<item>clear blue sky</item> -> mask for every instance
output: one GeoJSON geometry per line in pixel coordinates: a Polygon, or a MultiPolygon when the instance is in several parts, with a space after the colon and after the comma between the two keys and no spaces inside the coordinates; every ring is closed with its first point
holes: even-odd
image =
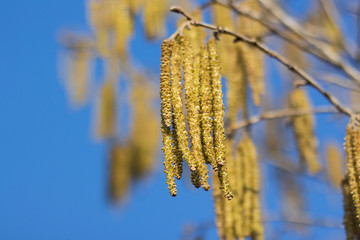
{"type": "MultiPolygon", "coordinates": [[[[132,239],[179,239],[184,225],[191,223],[213,223],[213,204],[211,198],[211,193],[189,188],[183,180],[179,185],[179,197],[171,198],[166,187],[160,156],[154,174],[145,182],[139,182],[132,192],[130,201],[121,209],[111,207],[106,200],[106,180],[107,174],[106,145],[92,140],[91,133],[93,108],[88,106],[76,112],[70,108],[65,91],[58,77],[57,66],[59,46],[57,40],[59,30],[69,28],[88,31],[85,19],[85,5],[83,0],[0,0],[0,168],[0,240],[11,240],[56,240],[87,239],[91,240],[132,239]]],[[[309,181],[305,181],[314,191],[308,194],[315,206],[316,212],[325,216],[332,214],[336,217],[340,217],[341,209],[329,210],[329,208],[340,208],[341,197],[332,190],[309,181]],[[335,202],[327,203],[328,190],[335,198],[335,202]]],[[[134,46],[134,54],[145,52],[141,61],[158,72],[160,52],[159,43],[134,46]]],[[[342,230],[333,229],[329,230],[316,229],[314,239],[332,239],[340,239],[344,237],[342,230]]],[[[271,190],[272,182],[263,184],[270,189],[265,205],[276,207],[276,194],[271,190]]],[[[213,226],[207,233],[207,239],[217,239],[213,226]]],[[[319,129],[323,140],[327,137],[325,132],[329,129],[323,125],[319,129]]],[[[335,136],[342,138],[343,127],[339,127],[335,136]]],[[[271,174],[271,169],[264,169],[266,174],[271,174]]],[[[321,121],[328,121],[327,117],[321,117],[321,121]]]]}

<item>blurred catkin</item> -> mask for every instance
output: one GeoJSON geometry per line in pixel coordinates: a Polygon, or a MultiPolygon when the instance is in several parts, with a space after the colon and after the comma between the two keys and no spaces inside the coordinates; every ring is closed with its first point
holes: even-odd
{"type": "MultiPolygon", "coordinates": [[[[314,126],[313,121],[311,115],[301,115],[293,117],[292,121],[295,137],[298,149],[302,163],[306,166],[310,174],[315,174],[319,171],[321,167],[318,161],[317,152],[317,141],[315,137],[314,130],[314,126]]],[[[300,88],[296,88],[290,93],[289,100],[289,106],[291,110],[298,111],[304,111],[311,110],[311,105],[309,100],[304,90],[300,88]]]]}
{"type": "Polygon", "coordinates": [[[98,107],[97,122],[96,133],[99,138],[111,138],[115,136],[116,132],[116,98],[115,85],[115,81],[110,80],[106,80],[100,90],[98,101],[98,107]]]}
{"type": "Polygon", "coordinates": [[[326,151],[326,171],[327,177],[330,183],[335,187],[339,189],[344,175],[344,162],[339,149],[335,144],[332,144],[327,146],[326,151]]]}

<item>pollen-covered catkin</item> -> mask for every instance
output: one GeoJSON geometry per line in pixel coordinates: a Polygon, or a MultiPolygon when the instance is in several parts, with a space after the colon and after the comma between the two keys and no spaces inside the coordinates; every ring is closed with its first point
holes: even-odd
{"type": "Polygon", "coordinates": [[[171,87],[170,64],[170,60],[173,42],[174,41],[166,40],[162,43],[161,47],[162,55],[161,54],[160,81],[160,87],[161,109],[161,115],[166,126],[169,127],[171,126],[172,116],[171,93],[171,87]]]}
{"type": "MultiPolygon", "coordinates": [[[[176,196],[177,194],[176,186],[174,176],[179,173],[179,170],[177,169],[177,174],[175,173],[175,166],[173,156],[173,145],[172,136],[174,139],[174,133],[171,132],[172,110],[171,101],[171,88],[170,65],[170,60],[173,43],[174,42],[165,40],[162,44],[161,48],[162,48],[161,66],[160,83],[161,110],[161,118],[163,141],[164,165],[165,169],[164,171],[166,175],[168,188],[172,196],[176,196]]],[[[173,131],[177,130],[173,127],[173,131]]]]}
{"type": "Polygon", "coordinates": [[[345,228],[346,236],[346,240],[360,240],[360,234],[359,221],[356,216],[356,212],[355,207],[353,203],[353,200],[350,187],[349,184],[349,180],[348,176],[345,176],[345,178],[342,182],[341,187],[342,185],[343,201],[343,206],[344,210],[343,223],[345,228]]]}
{"type": "Polygon", "coordinates": [[[217,164],[215,158],[215,153],[213,143],[213,137],[212,132],[213,132],[212,109],[212,103],[213,95],[211,89],[210,69],[209,62],[209,54],[207,48],[204,46],[202,46],[200,52],[200,97],[200,106],[201,112],[200,116],[201,128],[201,138],[203,146],[203,150],[206,162],[206,163],[211,164],[213,169],[217,172],[217,164]]]}
{"type": "MultiPolygon", "coordinates": [[[[300,156],[300,158],[306,166],[310,174],[315,174],[319,171],[321,167],[317,159],[317,141],[315,137],[314,130],[313,121],[311,115],[300,115],[292,118],[293,127],[296,141],[298,149],[300,156]]],[[[311,106],[307,96],[303,89],[297,88],[290,93],[289,102],[290,109],[297,111],[306,111],[311,109],[310,105],[311,106]]]]}
{"type": "Polygon", "coordinates": [[[232,198],[232,194],[229,188],[229,182],[226,168],[225,157],[225,142],[224,115],[224,109],[222,87],[221,81],[220,66],[218,58],[216,46],[216,42],[214,37],[209,39],[207,46],[208,46],[210,68],[211,84],[213,96],[212,106],[213,110],[214,140],[215,156],[216,162],[218,166],[218,171],[217,171],[223,191],[225,196],[230,199],[232,198]]]}
{"type": "MultiPolygon", "coordinates": [[[[179,145],[178,138],[176,132],[177,127],[173,119],[172,131],[171,129],[172,135],[172,139],[173,143],[172,145],[173,149],[174,165],[175,173],[175,177],[179,180],[180,180],[182,175],[183,169],[183,162],[181,150],[179,149],[179,145]]],[[[173,118],[174,120],[174,115],[173,118]]]]}
{"type": "Polygon", "coordinates": [[[360,222],[360,185],[359,181],[360,175],[360,162],[359,158],[360,154],[360,132],[359,121],[357,117],[352,117],[346,129],[345,146],[346,156],[347,154],[346,161],[347,161],[346,168],[346,175],[347,175],[353,203],[357,220],[360,222]]]}
{"type": "Polygon", "coordinates": [[[183,159],[189,164],[191,171],[196,171],[196,163],[194,160],[192,152],[190,150],[188,142],[188,133],[186,127],[185,116],[183,112],[182,94],[181,75],[181,63],[180,46],[178,41],[175,41],[173,45],[171,61],[171,90],[172,94],[171,95],[173,110],[174,118],[174,122],[176,125],[176,131],[179,148],[182,154],[183,159]]]}
{"type": "Polygon", "coordinates": [[[192,151],[197,171],[200,176],[200,180],[201,184],[205,190],[209,190],[210,186],[208,183],[208,172],[202,152],[202,147],[200,135],[201,134],[200,123],[200,106],[199,89],[200,85],[199,78],[199,68],[200,62],[199,55],[194,56],[192,47],[187,37],[183,36],[179,36],[179,40],[181,48],[181,53],[183,61],[184,83],[186,104],[187,114],[187,121],[188,125],[192,151]]]}

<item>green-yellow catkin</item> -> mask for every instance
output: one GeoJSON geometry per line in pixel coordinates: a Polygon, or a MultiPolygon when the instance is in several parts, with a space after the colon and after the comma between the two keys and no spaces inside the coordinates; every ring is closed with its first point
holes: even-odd
{"type": "MultiPolygon", "coordinates": [[[[237,219],[236,211],[237,205],[236,199],[234,198],[230,201],[224,201],[224,216],[225,232],[226,238],[227,240],[231,240],[236,239],[235,230],[235,223],[237,219]]],[[[226,157],[229,182],[234,197],[235,197],[236,185],[236,176],[235,161],[233,157],[232,146],[232,142],[230,141],[226,141],[225,146],[226,144],[226,157]]]]}
{"type": "Polygon", "coordinates": [[[152,86],[147,81],[145,77],[140,75],[136,75],[133,80],[133,85],[131,99],[133,106],[133,125],[130,138],[132,149],[132,172],[133,178],[139,178],[145,176],[150,173],[154,165],[158,147],[159,129],[158,119],[152,105],[153,96],[152,95],[152,86]]]}
{"type": "MultiPolygon", "coordinates": [[[[218,52],[220,62],[221,66],[221,73],[227,78],[229,78],[235,66],[234,66],[236,55],[234,48],[233,38],[229,36],[225,35],[221,35],[220,40],[217,47],[219,51],[218,52]]],[[[231,30],[235,30],[233,18],[231,13],[231,9],[221,5],[215,4],[211,7],[212,13],[213,22],[216,26],[223,27],[231,30]]]]}
{"type": "MultiPolygon", "coordinates": [[[[305,163],[308,170],[310,174],[315,174],[319,171],[321,167],[318,161],[317,152],[317,143],[314,132],[314,127],[313,121],[311,115],[300,115],[292,118],[293,127],[296,141],[300,156],[301,160],[305,163]]],[[[289,105],[291,110],[298,111],[306,111],[311,109],[311,105],[306,94],[304,90],[300,88],[296,88],[290,93],[289,100],[289,105]]]]}
{"type": "Polygon", "coordinates": [[[171,130],[169,126],[168,128],[164,122],[164,119],[162,119],[162,124],[161,128],[163,137],[163,146],[162,150],[164,155],[164,172],[166,175],[166,183],[168,186],[169,191],[171,195],[175,197],[177,194],[175,179],[174,159],[173,158],[172,147],[171,130]]]}
{"type": "Polygon", "coordinates": [[[350,187],[349,185],[349,181],[348,176],[345,176],[345,178],[342,182],[341,187],[342,187],[343,199],[343,206],[344,210],[343,223],[345,228],[346,236],[346,240],[359,240],[360,238],[360,234],[359,221],[356,217],[356,211],[353,202],[353,200],[350,187]]]}
{"type": "MultiPolygon", "coordinates": [[[[346,158],[347,163],[346,164],[346,175],[348,176],[348,180],[351,193],[356,216],[357,219],[360,223],[360,190],[359,186],[360,170],[360,162],[359,158],[360,154],[360,130],[359,121],[356,117],[351,118],[346,130],[345,144],[344,145],[347,157],[346,158]]],[[[356,226],[359,227],[359,225],[356,226]]]]}
{"type": "MultiPolygon", "coordinates": [[[[176,197],[177,191],[174,176],[176,175],[175,170],[173,155],[172,133],[171,128],[172,115],[171,94],[171,86],[170,65],[171,61],[170,59],[173,45],[172,41],[165,40],[161,46],[162,51],[161,62],[160,85],[161,111],[161,118],[163,141],[164,164],[167,181],[166,182],[171,195],[176,197]]],[[[177,130],[174,127],[173,131],[177,130]]]]}
{"type": "Polygon", "coordinates": [[[241,49],[241,46],[237,44],[238,45],[234,45],[234,51],[236,56],[235,61],[231,61],[227,64],[234,65],[230,68],[233,69],[227,77],[227,87],[228,92],[227,97],[227,104],[228,106],[226,116],[226,126],[231,126],[235,122],[236,122],[239,111],[241,109],[243,113],[243,118],[246,119],[247,117],[246,113],[247,101],[246,78],[244,61],[243,56],[241,49]]]}
{"type": "Polygon", "coordinates": [[[216,42],[214,37],[211,37],[208,42],[209,60],[210,68],[211,84],[213,96],[212,107],[213,111],[214,141],[215,157],[218,168],[217,172],[219,177],[224,194],[228,199],[232,199],[232,194],[229,188],[229,182],[226,168],[225,155],[225,142],[224,115],[224,109],[222,87],[221,81],[220,66],[218,58],[216,46],[216,42]]]}
{"type": "Polygon", "coordinates": [[[127,146],[122,146],[118,144],[115,144],[111,147],[109,155],[110,161],[109,165],[110,165],[109,174],[109,196],[113,202],[117,202],[121,201],[124,197],[128,191],[130,183],[131,177],[130,172],[131,174],[130,167],[130,148],[127,146]]]}
{"type": "Polygon", "coordinates": [[[119,1],[115,3],[117,3],[114,7],[114,15],[115,13],[114,22],[114,47],[113,52],[119,56],[124,61],[126,61],[127,57],[128,42],[131,35],[133,31],[133,19],[130,13],[129,8],[128,6],[121,1],[119,1]]]}
{"type": "MultiPolygon", "coordinates": [[[[180,180],[183,172],[183,162],[181,150],[180,151],[178,139],[176,132],[176,128],[177,130],[174,120],[173,121],[172,133],[173,147],[174,166],[175,172],[175,177],[179,180],[180,180]]],[[[174,116],[173,117],[174,119],[174,116]]]]}
{"type": "Polygon", "coordinates": [[[201,128],[201,137],[205,159],[208,164],[211,164],[213,169],[217,172],[217,164],[215,158],[215,154],[213,142],[213,137],[212,132],[213,132],[212,109],[212,104],[213,94],[211,88],[210,68],[209,61],[209,54],[207,48],[204,46],[202,46],[200,52],[200,98],[200,106],[201,112],[200,116],[201,128]]]}
{"type": "Polygon", "coordinates": [[[181,36],[179,38],[181,49],[181,54],[183,62],[184,82],[186,104],[187,114],[187,121],[188,125],[192,151],[197,170],[200,177],[201,185],[205,190],[209,190],[210,186],[208,183],[208,172],[202,152],[200,120],[200,104],[199,91],[200,83],[199,79],[200,69],[200,59],[197,53],[194,59],[193,51],[192,47],[187,37],[181,36]]]}
{"type": "Polygon", "coordinates": [[[147,38],[151,40],[157,37],[160,37],[164,35],[166,27],[165,26],[165,21],[166,14],[168,10],[168,0],[155,0],[151,1],[145,1],[144,5],[143,22],[144,27],[147,38]]]}
{"type": "Polygon", "coordinates": [[[100,55],[103,56],[108,56],[109,52],[109,48],[108,43],[109,39],[108,28],[110,24],[109,17],[109,12],[108,1],[89,0],[88,12],[89,20],[90,24],[92,27],[95,34],[97,49],[100,55]]]}
{"type": "Polygon", "coordinates": [[[90,82],[90,73],[91,55],[88,46],[88,42],[81,40],[72,48],[71,47],[71,52],[69,57],[69,61],[67,62],[68,70],[68,75],[67,84],[69,91],[70,98],[75,104],[80,105],[85,103],[88,97],[88,93],[90,82]]]}
{"type": "MultiPolygon", "coordinates": [[[[254,47],[249,45],[245,43],[238,43],[242,51],[244,63],[244,68],[246,75],[248,84],[249,84],[252,94],[252,98],[255,105],[259,107],[261,100],[261,96],[264,92],[263,74],[264,66],[264,54],[254,47]]],[[[251,19],[247,18],[243,16],[239,16],[238,22],[238,26],[239,32],[251,38],[257,38],[262,36],[265,32],[264,27],[259,23],[251,19]]],[[[260,12],[260,7],[258,1],[254,0],[250,0],[248,1],[244,1],[241,5],[241,7],[244,7],[255,12],[260,12]]]]}
{"type": "Polygon", "coordinates": [[[215,213],[216,227],[220,240],[226,240],[225,229],[225,218],[224,213],[225,215],[224,206],[226,200],[223,196],[223,194],[221,190],[221,184],[216,172],[212,170],[212,177],[213,193],[214,205],[215,213]]]}
{"type": "Polygon", "coordinates": [[[237,207],[236,212],[240,221],[235,222],[235,232],[238,238],[247,237],[251,236],[252,239],[263,239],[263,227],[261,222],[261,218],[259,198],[259,172],[256,151],[256,149],[251,139],[246,135],[243,140],[239,144],[237,150],[237,165],[241,170],[237,172],[237,179],[238,183],[236,184],[238,192],[234,199],[237,201],[237,207]]]}
{"type": "Polygon", "coordinates": [[[192,172],[196,170],[196,163],[192,154],[189,147],[188,140],[188,134],[186,128],[185,116],[183,112],[182,94],[181,75],[181,61],[182,63],[180,52],[180,46],[178,42],[179,41],[175,41],[173,45],[171,61],[171,95],[173,110],[174,118],[174,122],[176,127],[176,131],[179,148],[182,154],[183,159],[187,162],[192,172]]]}
{"type": "Polygon", "coordinates": [[[170,60],[173,42],[174,41],[166,40],[162,43],[161,48],[162,56],[161,54],[160,81],[160,87],[161,109],[161,115],[164,122],[167,127],[171,127],[172,116],[171,93],[171,87],[170,64],[170,60]]]}
{"type": "Polygon", "coordinates": [[[335,187],[339,189],[343,178],[344,173],[343,168],[344,170],[344,162],[339,150],[336,145],[332,144],[327,146],[326,151],[326,171],[327,177],[330,183],[335,187]]]}
{"type": "Polygon", "coordinates": [[[97,136],[101,138],[111,138],[115,136],[116,126],[116,102],[115,81],[106,80],[102,87],[100,91],[98,103],[97,129],[96,127],[97,136]]]}

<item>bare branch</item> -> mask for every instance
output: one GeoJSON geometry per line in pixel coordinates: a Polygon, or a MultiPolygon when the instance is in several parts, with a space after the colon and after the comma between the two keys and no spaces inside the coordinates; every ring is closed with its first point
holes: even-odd
{"type": "Polygon", "coordinates": [[[340,112],[350,116],[354,115],[352,110],[342,105],[337,98],[332,95],[328,92],[314,79],[304,71],[300,69],[296,66],[292,64],[285,58],[276,52],[270,49],[266,46],[264,44],[260,43],[254,39],[249,38],[244,35],[237,33],[227,29],[203,22],[199,22],[195,20],[183,11],[180,7],[175,7],[177,8],[176,12],[186,17],[189,21],[191,25],[208,29],[212,30],[218,33],[232,36],[235,38],[234,42],[240,41],[244,42],[253,46],[260,50],[269,56],[275,59],[290,70],[301,78],[306,81],[306,83],[316,89],[320,93],[340,112]]]}

